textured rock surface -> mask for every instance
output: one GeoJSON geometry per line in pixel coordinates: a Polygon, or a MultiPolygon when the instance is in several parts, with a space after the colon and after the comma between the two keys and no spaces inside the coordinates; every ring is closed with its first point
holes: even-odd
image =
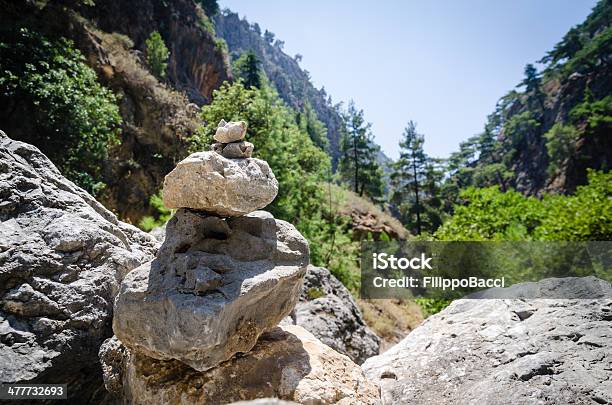
{"type": "MultiPolygon", "coordinates": [[[[612,327],[612,299],[589,300],[528,300],[476,299],[456,301],[440,313],[429,318],[395,347],[381,355],[368,359],[363,366],[367,375],[381,386],[384,403],[441,404],[469,403],[474,404],[561,404],[612,403],[612,327]]],[[[544,283],[553,292],[558,283],[548,280],[544,283]]],[[[590,296],[585,289],[585,297],[590,296]]]]}
{"type": "Polygon", "coordinates": [[[216,152],[227,158],[231,159],[246,158],[250,158],[254,149],[254,145],[249,142],[244,141],[240,142],[235,142],[227,144],[215,143],[211,145],[211,150],[216,152]]]}
{"type": "Polygon", "coordinates": [[[194,153],[179,163],[174,170],[167,175],[164,182],[163,195],[164,205],[168,208],[190,208],[204,211],[221,216],[240,216],[267,206],[276,197],[278,190],[278,183],[267,162],[255,158],[241,159],[226,159],[217,153],[210,151],[194,153]]]}
{"type": "Polygon", "coordinates": [[[182,209],[167,224],[165,240],[156,259],[134,270],[126,276],[115,304],[113,327],[116,335],[129,348],[158,359],[178,359],[199,370],[205,370],[227,360],[236,353],[251,350],[263,330],[276,326],[293,308],[297,302],[309,258],[307,242],[297,230],[287,222],[276,220],[268,212],[258,211],[243,217],[224,219],[182,209]]]}
{"type": "Polygon", "coordinates": [[[226,122],[222,120],[218,123],[218,127],[214,136],[215,140],[221,143],[228,143],[240,141],[246,136],[247,125],[245,121],[230,122],[226,122]]]}
{"type": "Polygon", "coordinates": [[[0,381],[10,383],[69,383],[72,401],[87,403],[99,394],[103,395],[100,366],[97,355],[98,349],[103,340],[112,335],[111,327],[112,303],[122,277],[129,271],[143,262],[151,259],[158,243],[147,234],[119,221],[88,194],[63,177],[48,159],[34,146],[12,140],[0,131],[0,381]]]}
{"type": "Polygon", "coordinates": [[[304,281],[299,301],[288,322],[302,326],[317,337],[324,343],[339,352],[346,355],[359,365],[367,359],[379,353],[380,339],[368,328],[356,303],[349,292],[327,269],[313,266],[309,266],[304,281]]]}
{"type": "Polygon", "coordinates": [[[126,400],[133,404],[222,404],[265,397],[273,397],[305,404],[378,404],[378,389],[366,379],[362,370],[347,357],[336,352],[322,343],[311,334],[299,326],[286,326],[275,328],[261,336],[257,344],[250,352],[237,356],[213,369],[205,372],[198,372],[176,360],[165,361],[155,360],[132,351],[126,355],[120,352],[117,345],[108,343],[110,347],[115,347],[116,358],[124,358],[120,367],[104,367],[121,371],[113,375],[112,380],[119,378],[124,384],[119,389],[126,400]]]}

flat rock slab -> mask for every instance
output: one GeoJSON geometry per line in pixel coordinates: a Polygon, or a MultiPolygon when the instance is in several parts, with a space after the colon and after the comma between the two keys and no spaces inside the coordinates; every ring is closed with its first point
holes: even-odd
{"type": "Polygon", "coordinates": [[[0,262],[0,381],[4,383],[69,383],[74,389],[68,391],[70,403],[91,403],[103,391],[97,356],[99,345],[112,334],[111,325],[113,302],[123,276],[136,267],[154,257],[159,244],[151,236],[130,225],[121,222],[85,191],[63,177],[51,161],[34,146],[12,140],[0,131],[0,262]]]}
{"type": "MultiPolygon", "coordinates": [[[[237,356],[213,369],[205,372],[199,372],[178,361],[165,361],[155,360],[138,353],[122,351],[115,338],[106,342],[100,354],[106,371],[105,376],[116,394],[132,404],[225,404],[243,400],[272,397],[301,404],[378,404],[379,400],[377,387],[367,380],[362,370],[346,356],[340,354],[322,343],[311,334],[299,326],[286,326],[275,328],[263,334],[250,352],[237,356]],[[109,364],[104,359],[108,359],[114,364],[109,364]]],[[[263,403],[284,403],[263,401],[263,403]]]]}
{"type": "Polygon", "coordinates": [[[182,161],[165,177],[163,189],[163,201],[165,206],[172,209],[183,208],[189,208],[203,211],[220,216],[240,216],[265,207],[274,200],[278,192],[278,182],[266,161],[254,158],[236,159],[228,159],[213,151],[193,153],[182,161]]]}
{"type": "Polygon", "coordinates": [[[167,223],[165,240],[156,259],[127,274],[115,303],[113,329],[121,341],[131,349],[160,360],[177,359],[198,370],[207,370],[230,358],[236,353],[250,351],[263,331],[275,326],[292,311],[298,299],[309,258],[308,243],[290,223],[275,219],[268,212],[258,211],[243,217],[224,219],[182,209],[167,223]]]}
{"type": "MultiPolygon", "coordinates": [[[[438,404],[561,404],[612,403],[612,299],[536,299],[532,300],[512,299],[464,299],[455,301],[443,311],[429,318],[393,348],[381,355],[369,359],[362,365],[367,375],[381,386],[384,403],[438,404]]],[[[559,279],[546,279],[540,285],[552,292],[567,282],[559,279]]],[[[591,280],[596,294],[600,290],[601,280],[591,280]]],[[[587,298],[592,294],[585,290],[587,298]]],[[[533,288],[531,283],[526,287],[533,288]]]]}

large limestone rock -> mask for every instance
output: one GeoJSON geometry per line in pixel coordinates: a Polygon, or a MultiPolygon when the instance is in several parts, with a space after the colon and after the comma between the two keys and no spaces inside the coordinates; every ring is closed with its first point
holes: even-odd
{"type": "Polygon", "coordinates": [[[305,277],[299,302],[286,322],[302,326],[327,345],[339,352],[346,355],[359,365],[367,359],[379,353],[380,339],[364,322],[361,312],[349,291],[325,268],[309,266],[305,277]]]}
{"type": "Polygon", "coordinates": [[[152,237],[120,221],[87,193],[63,177],[51,162],[34,146],[11,140],[0,130],[0,381],[7,383],[69,383],[68,394],[73,403],[92,403],[104,395],[97,352],[101,343],[112,335],[111,322],[113,300],[122,278],[127,272],[153,257],[158,245],[152,237]]]}
{"type": "Polygon", "coordinates": [[[160,360],[177,359],[198,370],[207,370],[239,352],[246,352],[252,348],[263,331],[277,325],[293,308],[297,302],[309,258],[307,242],[291,224],[274,218],[268,212],[258,211],[243,217],[223,219],[198,212],[181,209],[167,224],[165,240],[156,259],[134,270],[125,278],[115,304],[113,328],[119,339],[131,349],[160,360]]]}
{"type": "Polygon", "coordinates": [[[302,404],[378,404],[378,389],[366,379],[362,370],[347,357],[338,353],[322,343],[311,334],[298,326],[286,326],[275,328],[261,336],[255,347],[247,353],[233,358],[206,372],[199,372],[176,360],[165,361],[155,360],[135,352],[125,351],[114,337],[103,346],[104,357],[115,363],[105,365],[106,379],[115,393],[124,398],[125,402],[136,405],[141,404],[226,404],[241,400],[250,400],[258,398],[273,397],[302,404]]]}
{"type": "MultiPolygon", "coordinates": [[[[397,345],[382,355],[368,359],[363,366],[368,376],[381,386],[384,403],[439,404],[561,404],[612,403],[612,327],[612,299],[536,299],[532,300],[512,299],[467,299],[454,301],[448,308],[429,318],[397,345]]],[[[587,298],[600,295],[602,280],[591,278],[576,281],[587,298]],[[592,289],[585,288],[591,282],[592,289]]],[[[539,293],[546,298],[546,288],[553,296],[559,287],[568,284],[566,279],[548,279],[540,283],[539,293]]],[[[526,287],[533,290],[533,283],[526,287]]],[[[611,289],[608,282],[608,297],[611,289]]]]}
{"type": "Polygon", "coordinates": [[[265,207],[274,200],[278,191],[278,183],[267,162],[255,158],[239,159],[228,159],[213,151],[195,153],[189,156],[178,164],[165,178],[163,189],[163,203],[168,208],[188,208],[205,211],[220,216],[240,216],[265,207]]]}

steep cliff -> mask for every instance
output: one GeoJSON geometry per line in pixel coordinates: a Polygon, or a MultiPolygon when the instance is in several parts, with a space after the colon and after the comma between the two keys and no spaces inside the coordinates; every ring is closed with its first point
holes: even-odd
{"type": "Polygon", "coordinates": [[[512,187],[528,195],[539,195],[544,192],[573,193],[578,185],[586,184],[588,169],[608,171],[612,163],[612,144],[609,137],[612,132],[612,19],[612,0],[601,0],[584,22],[570,29],[560,42],[540,61],[544,68],[540,73],[533,65],[526,65],[524,80],[498,102],[496,109],[489,117],[484,133],[471,138],[461,145],[461,150],[451,157],[451,179],[460,188],[470,185],[483,186],[499,184],[503,190],[512,187]]]}
{"type": "Polygon", "coordinates": [[[338,112],[332,104],[331,99],[323,89],[316,89],[311,82],[308,72],[302,69],[295,58],[283,53],[281,41],[272,42],[264,38],[257,24],[252,25],[245,19],[240,19],[237,13],[225,11],[214,18],[217,35],[226,41],[232,57],[238,57],[242,52],[253,51],[262,63],[262,67],[270,81],[274,84],[282,99],[290,106],[298,111],[302,111],[307,103],[311,105],[320,120],[327,126],[327,134],[329,142],[329,151],[332,157],[332,165],[336,167],[340,154],[340,140],[342,124],[342,120],[338,112]]]}
{"type": "MultiPolygon", "coordinates": [[[[94,69],[100,82],[117,96],[122,121],[119,145],[113,146],[104,162],[102,180],[106,186],[97,196],[105,205],[125,220],[136,223],[145,215],[154,213],[148,199],[159,190],[164,177],[178,161],[187,155],[187,141],[202,121],[197,117],[198,105],[209,102],[213,91],[231,76],[227,55],[213,34],[207,31],[203,22],[206,18],[201,9],[191,0],[177,0],[170,2],[151,0],[126,1],[100,0],[92,6],[68,2],[27,2],[16,4],[0,0],[2,30],[14,30],[25,27],[48,38],[68,38],[85,57],[87,64],[94,69]],[[145,41],[153,31],[159,31],[170,52],[166,80],[162,83],[149,72],[144,59],[145,41]]],[[[0,126],[15,138],[33,143],[46,153],[45,142],[34,142],[32,135],[37,129],[28,124],[33,106],[4,110],[0,115],[0,126]]]]}

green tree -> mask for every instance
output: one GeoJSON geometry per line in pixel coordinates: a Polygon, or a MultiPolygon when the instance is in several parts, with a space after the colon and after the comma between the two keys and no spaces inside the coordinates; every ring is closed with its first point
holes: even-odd
{"type": "Polygon", "coordinates": [[[115,97],[112,92],[99,84],[95,72],[85,64],[85,57],[75,49],[72,42],[63,38],[50,39],[32,30],[23,28],[18,30],[0,32],[0,105],[0,125],[11,134],[11,128],[19,121],[19,127],[14,131],[24,134],[19,139],[38,146],[58,167],[68,178],[94,194],[104,187],[102,169],[110,147],[119,143],[119,138],[121,119],[115,97]],[[27,114],[26,121],[23,114],[27,114]]]}
{"type": "Polygon", "coordinates": [[[234,63],[234,70],[237,75],[243,82],[246,88],[257,87],[255,88],[260,88],[262,84],[261,62],[253,51],[249,51],[242,54],[234,63]]]}
{"type": "Polygon", "coordinates": [[[348,180],[356,194],[362,196],[367,192],[369,196],[374,199],[379,198],[382,194],[382,184],[380,180],[382,176],[382,171],[377,161],[377,156],[380,150],[378,146],[373,142],[373,137],[370,130],[371,124],[365,122],[363,110],[358,110],[352,100],[342,116],[344,126],[340,146],[340,150],[342,157],[339,166],[339,170],[344,179],[348,180]]]}
{"type": "Polygon", "coordinates": [[[539,110],[541,114],[544,109],[544,105],[545,95],[541,88],[541,82],[542,84],[541,76],[536,69],[533,64],[527,64],[524,71],[525,77],[523,81],[518,86],[525,86],[525,93],[528,97],[528,104],[534,104],[539,110]]]}
{"type": "Polygon", "coordinates": [[[548,172],[549,176],[555,175],[559,170],[564,162],[572,156],[575,150],[576,144],[579,138],[579,133],[572,125],[563,125],[557,122],[545,135],[546,141],[546,147],[549,158],[548,172]]]}
{"type": "Polygon", "coordinates": [[[275,34],[271,32],[266,29],[263,36],[267,43],[271,44],[274,42],[275,34]]]}
{"type": "Polygon", "coordinates": [[[217,0],[198,0],[199,3],[207,16],[212,17],[218,14],[220,10],[220,8],[217,0]]]}
{"type": "Polygon", "coordinates": [[[502,192],[496,187],[491,187],[478,189],[471,187],[461,192],[461,204],[456,206],[454,215],[437,230],[435,237],[441,240],[547,240],[570,241],[612,240],[612,173],[589,171],[587,185],[578,187],[575,194],[570,196],[560,195],[546,195],[540,200],[534,197],[526,197],[513,190],[502,192]]]}
{"type": "Polygon", "coordinates": [[[297,123],[301,130],[309,134],[310,137],[314,144],[320,148],[327,151],[329,147],[329,142],[327,136],[327,129],[323,123],[318,118],[310,103],[306,101],[302,110],[296,116],[297,123]]]}
{"type": "Polygon", "coordinates": [[[433,167],[423,149],[424,141],[424,136],[416,131],[416,123],[409,121],[403,133],[400,143],[400,156],[393,166],[393,171],[391,177],[393,187],[392,202],[398,206],[402,215],[403,222],[414,232],[418,235],[422,234],[423,228],[422,214],[424,214],[423,197],[427,182],[433,180],[433,167]]]}
{"type": "Polygon", "coordinates": [[[154,30],[146,41],[146,57],[148,66],[151,71],[158,79],[162,79],[166,77],[166,72],[170,53],[163,40],[159,32],[155,31],[154,30]]]}

